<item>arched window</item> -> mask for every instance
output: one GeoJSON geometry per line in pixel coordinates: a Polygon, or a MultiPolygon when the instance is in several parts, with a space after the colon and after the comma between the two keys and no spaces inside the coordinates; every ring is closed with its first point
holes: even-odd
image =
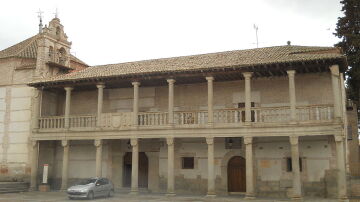
{"type": "Polygon", "coordinates": [[[61,31],[59,26],[57,27],[56,28],[56,35],[59,36],[60,35],[60,31],[61,31]]]}
{"type": "Polygon", "coordinates": [[[58,51],[59,63],[63,65],[65,65],[66,61],[66,57],[67,59],[66,54],[66,50],[64,48],[60,48],[58,51]]]}
{"type": "Polygon", "coordinates": [[[49,54],[48,52],[49,60],[52,61],[53,60],[54,50],[52,46],[50,46],[49,49],[49,54]]]}

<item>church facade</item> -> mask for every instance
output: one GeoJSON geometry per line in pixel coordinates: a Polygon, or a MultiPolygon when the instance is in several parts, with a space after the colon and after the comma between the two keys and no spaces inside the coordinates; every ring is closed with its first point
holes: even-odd
{"type": "MultiPolygon", "coordinates": [[[[68,40],[59,19],[55,18],[36,36],[0,52],[0,68],[9,67],[8,74],[0,75],[3,86],[0,92],[2,103],[2,161],[1,174],[3,178],[16,178],[30,180],[30,188],[36,189],[41,181],[44,163],[49,165],[49,183],[52,189],[65,189],[79,179],[96,176],[110,178],[117,189],[131,193],[148,192],[169,194],[196,193],[210,196],[233,194],[241,194],[249,198],[260,196],[299,198],[307,196],[347,198],[347,173],[359,168],[349,164],[348,141],[348,121],[343,73],[347,67],[346,59],[339,49],[331,47],[281,46],[142,61],[89,67],[70,53],[71,44],[68,40]]],[[[352,131],[356,134],[356,124],[352,131]]]]}

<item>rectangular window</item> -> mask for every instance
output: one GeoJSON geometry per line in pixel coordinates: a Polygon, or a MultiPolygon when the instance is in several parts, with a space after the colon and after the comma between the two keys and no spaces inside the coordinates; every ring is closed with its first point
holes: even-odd
{"type": "MultiPolygon", "coordinates": [[[[292,172],[292,159],[293,158],[289,157],[287,159],[286,157],[287,165],[287,172],[292,172]]],[[[300,172],[302,172],[302,158],[299,158],[299,164],[300,172]]]]}
{"type": "Polygon", "coordinates": [[[194,157],[182,157],[182,169],[194,169],[194,157]]]}

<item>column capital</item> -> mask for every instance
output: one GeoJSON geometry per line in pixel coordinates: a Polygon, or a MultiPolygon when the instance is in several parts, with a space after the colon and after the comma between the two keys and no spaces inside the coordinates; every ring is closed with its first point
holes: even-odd
{"type": "Polygon", "coordinates": [[[102,89],[105,88],[105,84],[103,83],[99,83],[95,86],[99,89],[102,88],[102,89]]]}
{"type": "Polygon", "coordinates": [[[252,144],[253,140],[253,137],[244,137],[244,143],[245,145],[250,144],[252,144]]]}
{"type": "Polygon", "coordinates": [[[291,136],[289,138],[291,146],[292,145],[298,145],[298,136],[291,136]]]}
{"type": "Polygon", "coordinates": [[[170,84],[174,84],[175,83],[175,79],[167,79],[167,83],[170,84]]]}
{"type": "Polygon", "coordinates": [[[206,137],[206,143],[209,145],[213,145],[214,143],[214,137],[206,137]]]}
{"type": "Polygon", "coordinates": [[[134,147],[138,145],[138,138],[131,138],[130,141],[131,146],[134,147]]]}
{"type": "Polygon", "coordinates": [[[168,137],[167,139],[166,137],[166,142],[168,146],[173,146],[174,144],[174,138],[172,137],[168,137]]]}
{"type": "Polygon", "coordinates": [[[133,83],[132,81],[132,85],[135,87],[136,85],[137,87],[140,86],[140,82],[136,81],[135,81],[133,83]]]}
{"type": "Polygon", "coordinates": [[[339,65],[335,64],[337,65],[331,65],[329,68],[331,72],[331,74],[335,76],[339,76],[339,65]]]}
{"type": "Polygon", "coordinates": [[[64,87],[65,91],[71,91],[75,88],[71,87],[67,86],[69,87],[64,87]]]}
{"type": "Polygon", "coordinates": [[[103,142],[102,139],[98,139],[94,140],[94,146],[96,147],[100,147],[101,146],[103,142]]]}
{"type": "Polygon", "coordinates": [[[213,81],[214,79],[214,77],[212,76],[208,76],[206,77],[205,77],[207,81],[213,81]]]}
{"type": "Polygon", "coordinates": [[[245,79],[250,79],[253,73],[254,72],[244,72],[242,73],[245,79]]]}
{"type": "Polygon", "coordinates": [[[288,70],[286,71],[289,77],[292,76],[294,76],[296,74],[296,70],[288,70]]]}
{"type": "Polygon", "coordinates": [[[334,137],[336,142],[340,142],[344,140],[344,136],[342,135],[334,135],[334,137]]]}
{"type": "Polygon", "coordinates": [[[61,140],[61,143],[62,147],[66,147],[69,146],[69,141],[67,140],[61,140]]]}

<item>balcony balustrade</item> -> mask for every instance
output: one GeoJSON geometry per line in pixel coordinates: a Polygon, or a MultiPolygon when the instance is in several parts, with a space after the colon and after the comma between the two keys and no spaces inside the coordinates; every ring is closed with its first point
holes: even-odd
{"type": "MultiPolygon", "coordinates": [[[[69,116],[69,128],[92,128],[99,127],[105,129],[129,129],[132,125],[133,112],[120,112],[116,113],[102,113],[99,123],[96,115],[87,115],[69,116]]],[[[290,114],[290,107],[286,106],[282,107],[255,107],[251,108],[251,120],[253,124],[260,123],[287,123],[291,121],[290,114]]],[[[311,122],[332,121],[334,118],[334,111],[332,105],[311,105],[309,106],[300,106],[296,108],[297,122],[311,122]]],[[[205,126],[208,122],[208,112],[205,110],[195,110],[191,111],[174,111],[174,127],[199,126],[205,126]]],[[[245,120],[245,108],[234,108],[232,109],[219,109],[214,111],[214,122],[215,126],[229,124],[242,126],[242,124],[245,120]]],[[[138,115],[138,127],[155,127],[168,126],[168,112],[140,112],[138,115]]],[[[39,120],[39,129],[60,129],[65,127],[65,118],[62,116],[52,116],[50,117],[41,117],[39,120]]]]}

